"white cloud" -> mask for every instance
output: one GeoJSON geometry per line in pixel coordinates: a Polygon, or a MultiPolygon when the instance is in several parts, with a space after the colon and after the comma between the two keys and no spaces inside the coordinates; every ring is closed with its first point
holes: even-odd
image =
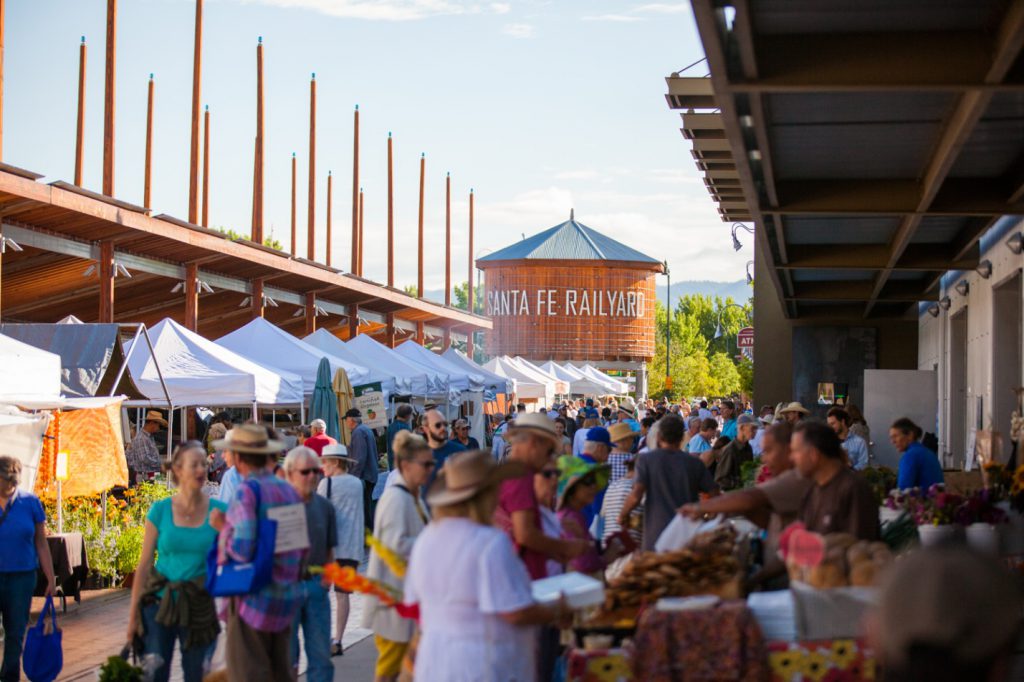
{"type": "Polygon", "coordinates": [[[645,19],[639,16],[619,14],[604,14],[602,15],[592,15],[583,17],[583,21],[604,22],[614,22],[627,23],[644,21],[645,19]]]}
{"type": "Polygon", "coordinates": [[[328,15],[343,18],[385,21],[407,21],[424,19],[435,16],[488,13],[501,14],[507,13],[510,9],[509,3],[497,3],[483,4],[479,2],[463,0],[238,0],[244,3],[255,3],[291,9],[303,9],[315,11],[328,15]]]}
{"type": "Polygon", "coordinates": [[[638,6],[623,13],[613,13],[594,15],[587,15],[582,17],[583,21],[629,23],[647,21],[650,17],[643,15],[663,15],[684,13],[690,11],[690,6],[688,2],[678,3],[652,3],[638,6]]]}
{"type": "Polygon", "coordinates": [[[513,23],[505,25],[502,29],[502,33],[517,39],[528,39],[533,37],[535,30],[533,25],[522,23],[513,23]]]}
{"type": "Polygon", "coordinates": [[[690,11],[690,4],[687,2],[681,2],[677,3],[656,3],[646,4],[635,8],[633,12],[639,13],[660,14],[673,14],[682,13],[690,11]]]}

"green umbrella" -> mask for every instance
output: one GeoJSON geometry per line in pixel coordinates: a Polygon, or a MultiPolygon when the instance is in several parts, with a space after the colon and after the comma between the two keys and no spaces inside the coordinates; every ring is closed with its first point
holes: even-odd
{"type": "Polygon", "coordinates": [[[320,361],[310,407],[310,421],[317,419],[323,419],[327,426],[327,435],[340,441],[340,430],[336,396],[332,388],[331,369],[328,359],[324,357],[320,361]]]}

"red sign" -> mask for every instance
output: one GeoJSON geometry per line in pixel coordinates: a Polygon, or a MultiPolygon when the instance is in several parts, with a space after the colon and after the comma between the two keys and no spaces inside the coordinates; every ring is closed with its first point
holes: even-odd
{"type": "Polygon", "coordinates": [[[737,348],[754,348],[754,327],[747,327],[740,330],[737,334],[737,348]]]}

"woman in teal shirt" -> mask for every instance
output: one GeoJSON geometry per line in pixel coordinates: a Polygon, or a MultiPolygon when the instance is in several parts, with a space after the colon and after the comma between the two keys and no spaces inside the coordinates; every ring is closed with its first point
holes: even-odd
{"type": "Polygon", "coordinates": [[[207,473],[206,452],[200,441],[189,441],[179,446],[172,455],[170,475],[178,490],[173,496],[154,503],[147,515],[142,551],[133,586],[128,631],[128,641],[142,635],[145,655],[159,657],[158,665],[152,679],[156,682],[167,682],[175,643],[179,642],[182,653],[181,661],[185,682],[200,682],[213,654],[219,629],[213,598],[205,591],[206,557],[218,534],[209,524],[210,511],[214,509],[226,510],[226,504],[209,498],[202,492],[207,473]]]}

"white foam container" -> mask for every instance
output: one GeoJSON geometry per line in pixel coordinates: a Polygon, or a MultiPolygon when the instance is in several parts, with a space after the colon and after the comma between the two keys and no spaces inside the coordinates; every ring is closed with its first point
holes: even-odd
{"type": "Polygon", "coordinates": [[[577,572],[572,572],[532,581],[532,593],[535,600],[539,603],[548,605],[557,603],[563,594],[572,609],[582,609],[601,604],[604,600],[604,587],[603,582],[577,572]]]}

